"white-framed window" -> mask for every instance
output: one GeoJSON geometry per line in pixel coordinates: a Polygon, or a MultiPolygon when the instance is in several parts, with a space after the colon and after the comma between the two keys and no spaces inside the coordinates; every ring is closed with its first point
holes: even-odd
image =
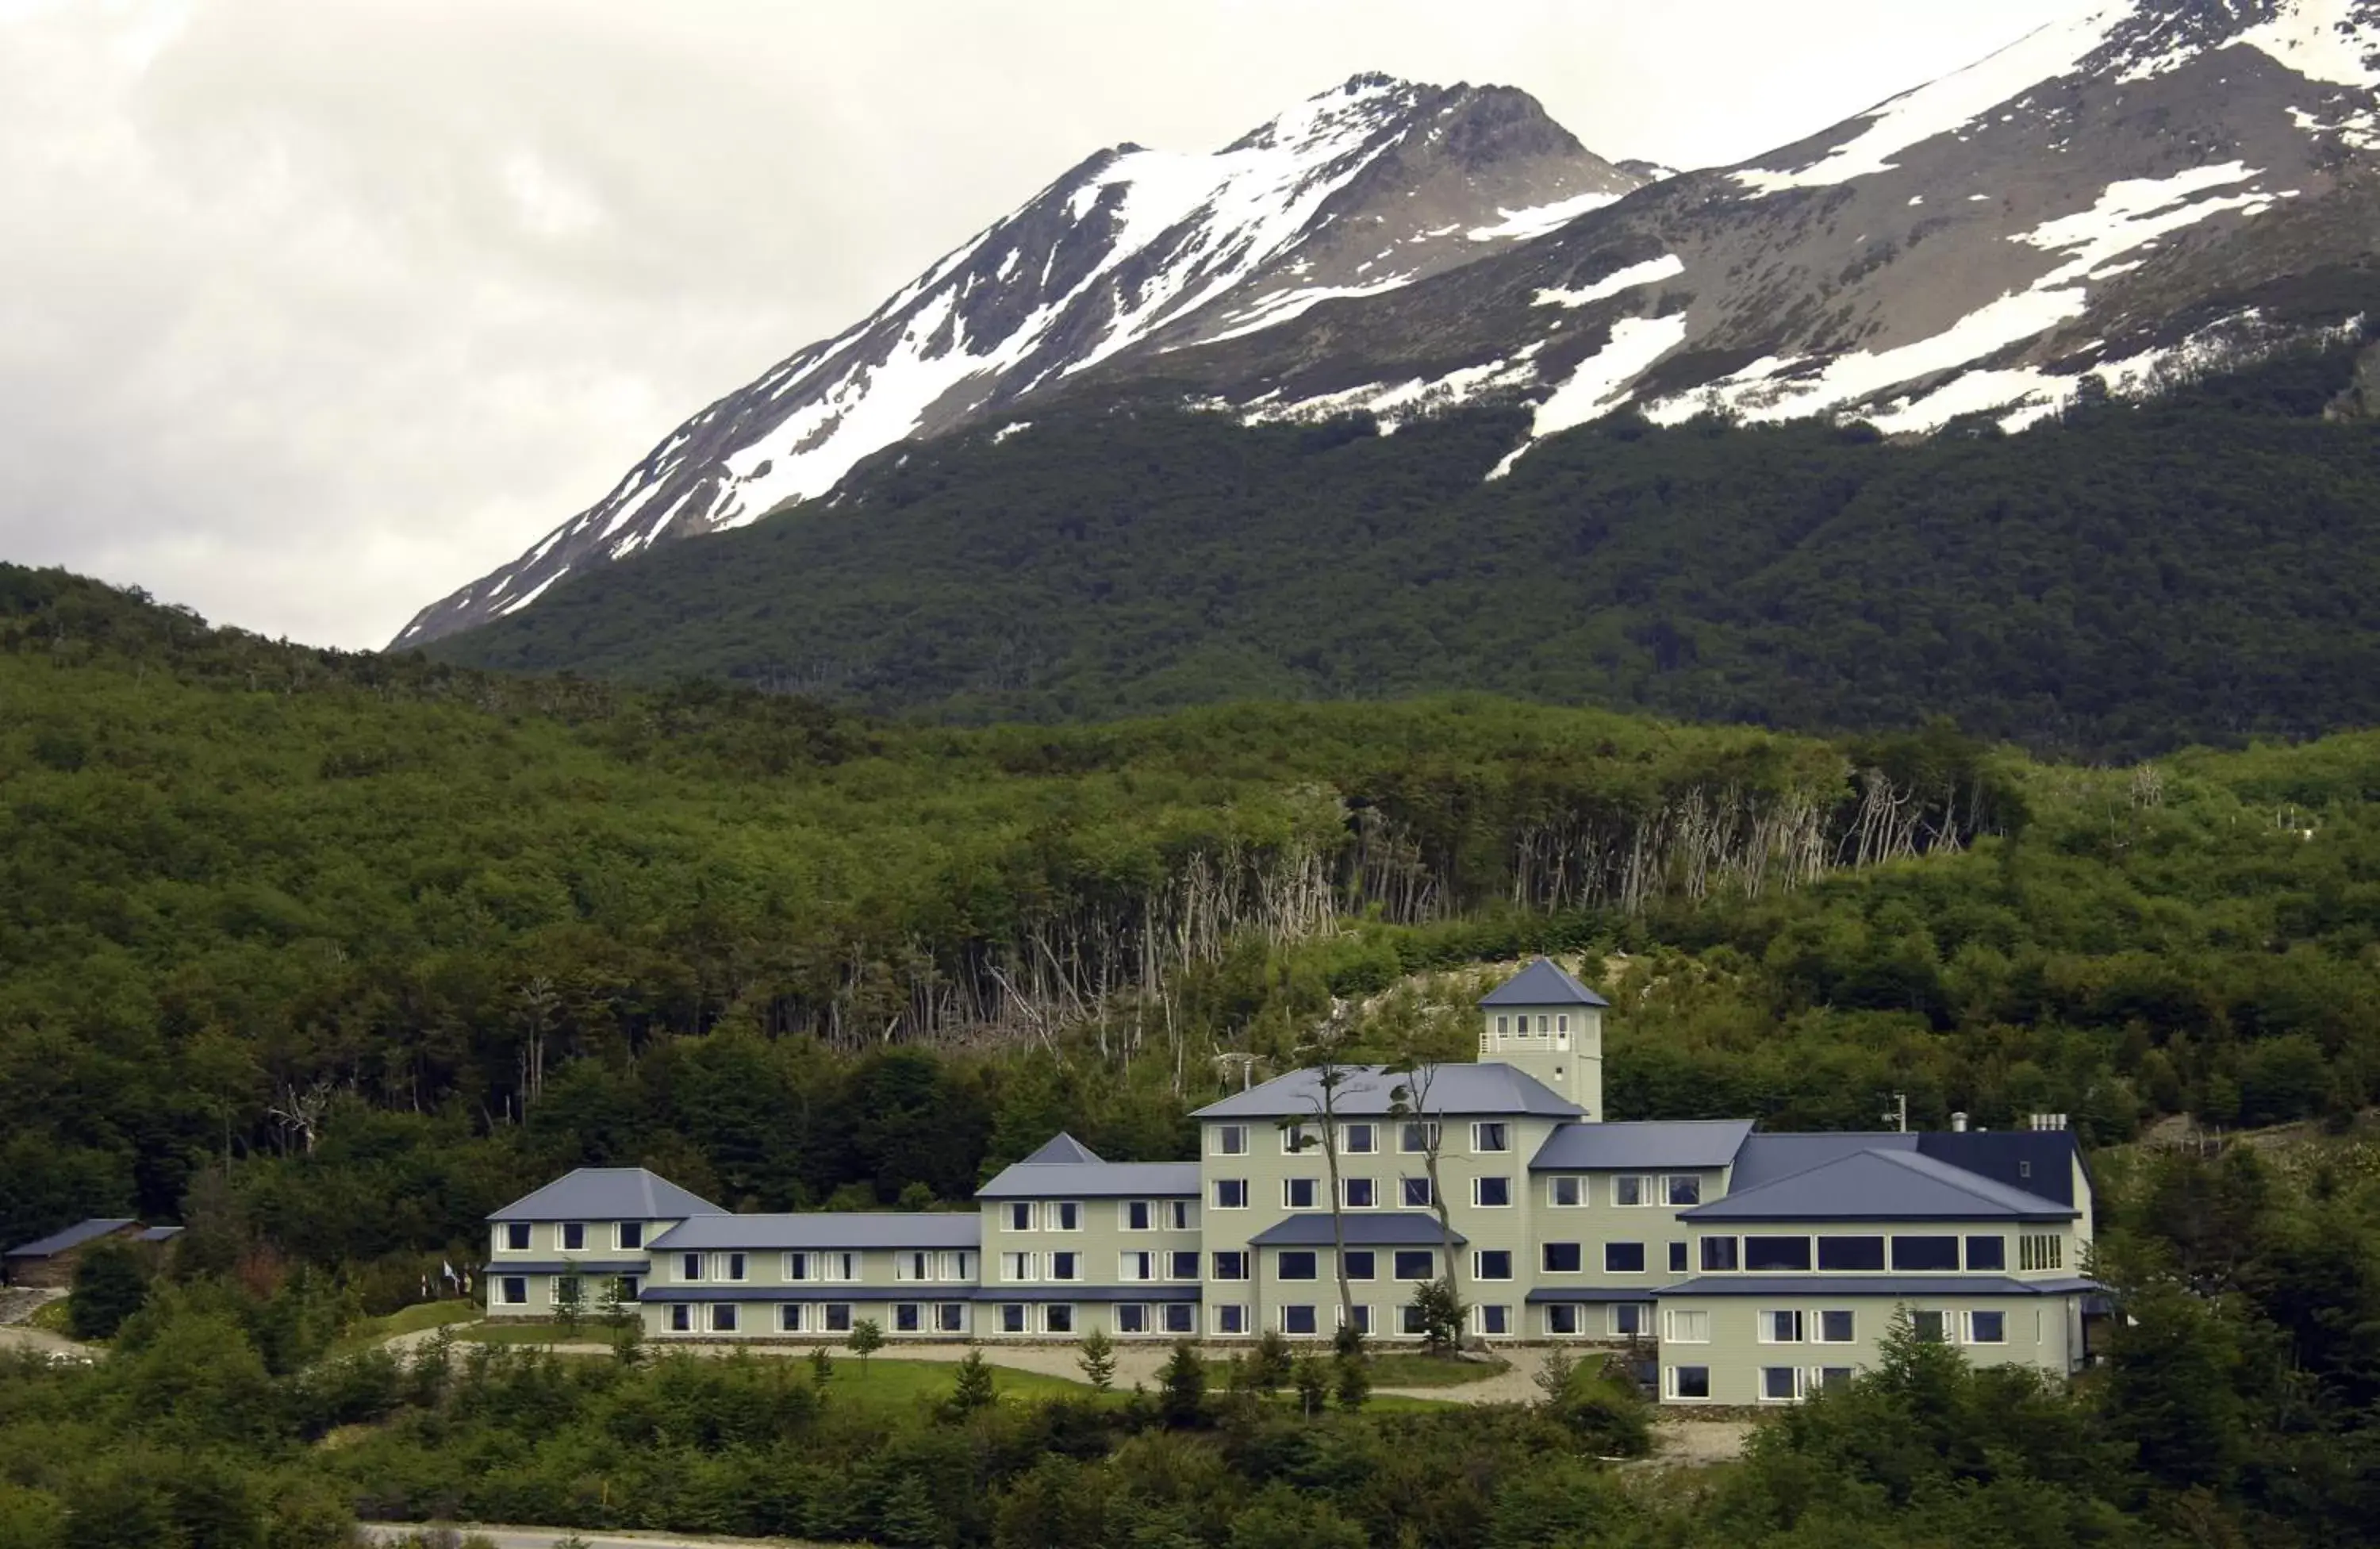
{"type": "Polygon", "coordinates": [[[1494,1177],[1475,1177],[1473,1180],[1473,1204],[1484,1208],[1503,1208],[1512,1206],[1512,1179],[1508,1177],[1498,1176],[1494,1177]]]}
{"type": "Polygon", "coordinates": [[[779,1308],[779,1330],[784,1333],[803,1333],[807,1305],[800,1303],[780,1303],[779,1308]]]}
{"type": "Polygon", "coordinates": [[[1427,1176],[1403,1177],[1400,1179],[1401,1188],[1400,1194],[1402,1205],[1408,1209],[1428,1209],[1432,1207],[1431,1181],[1427,1176]]]}
{"type": "Polygon", "coordinates": [[[1054,1282],[1069,1282],[1080,1279],[1081,1254],[1075,1251],[1052,1251],[1046,1255],[1048,1278],[1054,1282]]]}
{"type": "Polygon", "coordinates": [[[1710,1367],[1699,1364],[1681,1364],[1664,1367],[1664,1396],[1669,1400],[1685,1402],[1708,1401],[1712,1396],[1710,1367]]]}
{"type": "Polygon", "coordinates": [[[1611,1336],[1621,1338],[1651,1338],[1655,1323],[1655,1306],[1650,1303],[1621,1302],[1609,1304],[1607,1308],[1607,1329],[1611,1336]]]}
{"type": "Polygon", "coordinates": [[[1025,1303],[1003,1303],[999,1306],[998,1316],[1000,1329],[1002,1334],[1022,1335],[1030,1331],[1028,1309],[1025,1303]]]}
{"type": "Polygon", "coordinates": [[[1606,1274],[1640,1274],[1645,1272],[1646,1265],[1645,1243],[1639,1242],[1622,1242],[1611,1241],[1604,1244],[1604,1269],[1606,1274]]]}
{"type": "Polygon", "coordinates": [[[1282,1204],[1284,1209],[1298,1211],[1310,1211],[1316,1209],[1318,1196],[1318,1180],[1311,1177],[1293,1177],[1282,1179],[1282,1204]]]}
{"type": "Polygon", "coordinates": [[[584,1223],[571,1222],[560,1224],[559,1230],[560,1250],[565,1252],[577,1252],[586,1250],[587,1228],[584,1223]]]}
{"type": "Polygon", "coordinates": [[[1699,1239],[1701,1271],[1707,1273],[1731,1273],[1740,1269],[1739,1239],[1732,1236],[1707,1236],[1699,1239]]]}
{"type": "Polygon", "coordinates": [[[1507,1014],[1499,1014],[1496,1018],[1496,1031],[1499,1036],[1508,1034],[1511,1031],[1511,1017],[1507,1014]]]}
{"type": "Polygon", "coordinates": [[[1349,1308],[1339,1309],[1335,1320],[1335,1325],[1343,1326],[1349,1323],[1351,1312],[1353,1325],[1358,1333],[1367,1336],[1374,1331],[1373,1310],[1368,1304],[1355,1304],[1349,1308]]]}
{"type": "Polygon", "coordinates": [[[1377,1278],[1377,1251],[1369,1249],[1349,1249],[1344,1255],[1345,1277],[1352,1282],[1370,1282],[1377,1278]]]}
{"type": "Polygon", "coordinates": [[[1215,1179],[1213,1185],[1213,1207],[1220,1210],[1243,1210],[1248,1208],[1248,1181],[1244,1179],[1215,1179]]]}
{"type": "Polygon", "coordinates": [[[717,1278],[730,1282],[741,1282],[747,1278],[747,1255],[739,1251],[732,1251],[719,1255],[715,1267],[717,1278]]]}
{"type": "Polygon", "coordinates": [[[1570,1031],[1570,1018],[1568,1014],[1556,1014],[1556,1033],[1566,1035],[1570,1031]]]}
{"type": "Polygon", "coordinates": [[[1437,1149],[1440,1132],[1440,1125],[1434,1121],[1407,1121],[1400,1125],[1400,1149],[1405,1154],[1424,1154],[1437,1149]]]}
{"type": "Polygon", "coordinates": [[[1478,1121],[1472,1125],[1472,1148],[1475,1154],[1490,1154],[1509,1153],[1511,1146],[1510,1126],[1503,1121],[1478,1121]]]}
{"type": "Polygon", "coordinates": [[[498,1283],[498,1300],[500,1305],[519,1306],[527,1305],[528,1301],[528,1279],[524,1276],[503,1276],[498,1283]]]}
{"type": "Polygon", "coordinates": [[[614,1236],[615,1249],[622,1251],[640,1251],[644,1245],[645,1224],[641,1222],[624,1222],[615,1223],[614,1236]]]}
{"type": "Polygon", "coordinates": [[[1969,1311],[1964,1317],[1964,1341],[1971,1345],[1999,1345],[2007,1343],[2007,1317],[2003,1311],[1969,1311]]]}
{"type": "Polygon", "coordinates": [[[1397,1250],[1392,1256],[1392,1272],[1395,1279],[1402,1281],[1427,1281],[1436,1276],[1436,1253],[1429,1250],[1397,1250]]]}
{"type": "Polygon", "coordinates": [[[1145,1305],[1123,1303],[1115,1307],[1116,1332],[1122,1336],[1143,1336],[1149,1332],[1148,1308],[1145,1305]]]}
{"type": "Polygon", "coordinates": [[[1399,1332],[1409,1336],[1425,1335],[1427,1330],[1422,1308],[1416,1304],[1401,1304],[1397,1309],[1399,1332]]]}
{"type": "Polygon", "coordinates": [[[1247,1126],[1240,1124],[1224,1124],[1212,1127],[1212,1153],[1220,1156],[1239,1156],[1247,1154],[1248,1143],[1247,1126]]]}
{"type": "Polygon", "coordinates": [[[815,1266],[819,1271],[818,1278],[824,1281],[843,1283],[856,1282],[860,1277],[860,1254],[855,1250],[832,1250],[816,1255],[815,1266]]]}
{"type": "Polygon", "coordinates": [[[1224,1304],[1213,1308],[1214,1331],[1217,1336],[1228,1337],[1246,1336],[1250,1328],[1249,1310],[1245,1304],[1224,1304]]]}
{"type": "Polygon", "coordinates": [[[1156,1229],[1155,1207],[1150,1201],[1130,1201],[1123,1205],[1123,1229],[1128,1232],[1145,1232],[1156,1229]]]}
{"type": "Polygon", "coordinates": [[[1193,1201],[1185,1198],[1159,1201],[1160,1218],[1169,1230],[1183,1231],[1196,1229],[1193,1201]]]}
{"type": "Polygon", "coordinates": [[[693,1332],[695,1327],[694,1310],[689,1304],[679,1303],[671,1305],[666,1309],[666,1327],[670,1332],[682,1333],[693,1332]]]}
{"type": "Polygon", "coordinates": [[[1828,1310],[1818,1312],[1812,1327],[1814,1342],[1828,1344],[1850,1344],[1856,1341],[1856,1316],[1851,1310],[1828,1310]]]}
{"type": "Polygon", "coordinates": [[[937,1256],[937,1274],[939,1278],[947,1281],[966,1281],[976,1279],[978,1272],[978,1255],[972,1250],[963,1250],[941,1252],[937,1256]]]}
{"type": "Polygon", "coordinates": [[[738,1326],[738,1305],[734,1303],[714,1303],[710,1309],[710,1327],[714,1332],[735,1332],[738,1326]]]}
{"type": "Polygon", "coordinates": [[[705,1279],[706,1256],[700,1253],[687,1252],[680,1255],[679,1279],[686,1282],[698,1282],[705,1279]]]}
{"type": "Polygon", "coordinates": [[[1803,1342],[1804,1320],[1803,1312],[1797,1310],[1762,1310],[1755,1314],[1756,1339],[1762,1344],[1796,1344],[1803,1342]]]}
{"type": "Polygon", "coordinates": [[[1585,1323],[1580,1306],[1568,1303],[1552,1303],[1545,1308],[1546,1333],[1555,1336],[1577,1336],[1585,1332],[1585,1323]]]}
{"type": "Polygon", "coordinates": [[[1212,1255],[1212,1278],[1220,1282],[1244,1282],[1249,1279],[1249,1255],[1244,1250],[1215,1250],[1212,1255]]]}
{"type": "Polygon", "coordinates": [[[1672,1274],[1682,1275],[1689,1272],[1689,1244],[1682,1239],[1668,1244],[1668,1269],[1672,1274]]]}
{"type": "Polygon", "coordinates": [[[1031,1232],[1037,1229],[1038,1214],[1036,1204],[1031,1201],[1015,1201],[1007,1202],[1003,1207],[1003,1219],[1006,1229],[1014,1232],[1031,1232]]]}
{"type": "Polygon", "coordinates": [[[1512,1278],[1512,1255],[1509,1250],[1475,1250],[1472,1255],[1473,1277],[1479,1281],[1507,1281],[1512,1278]]]}
{"type": "Polygon", "coordinates": [[[966,1331],[966,1308],[965,1303],[936,1303],[934,1310],[934,1330],[941,1334],[959,1334],[966,1331]]]}
{"type": "Polygon", "coordinates": [[[532,1242],[532,1225],[525,1222],[505,1223],[502,1228],[504,1235],[503,1248],[508,1251],[526,1251],[530,1250],[532,1242]]]}
{"type": "Polygon", "coordinates": [[[1551,1275],[1573,1275],[1583,1273],[1584,1265],[1583,1245],[1575,1242],[1549,1243],[1541,1245],[1541,1268],[1544,1273],[1551,1275]]]}
{"type": "Polygon", "coordinates": [[[1473,1326],[1475,1333],[1484,1337],[1497,1337],[1509,1336],[1513,1331],[1511,1307],[1506,1304],[1481,1304],[1473,1308],[1473,1326]]]}
{"type": "Polygon", "coordinates": [[[1001,1278],[1003,1283],[1030,1283],[1038,1279],[1035,1253],[1026,1251],[1002,1252],[999,1260],[1001,1278]]]}
{"type": "Polygon", "coordinates": [[[1706,1310],[1691,1310],[1674,1309],[1665,1311],[1663,1338],[1665,1342],[1678,1344],[1707,1344],[1710,1339],[1710,1313],[1706,1310]]]}
{"type": "Polygon", "coordinates": [[[1176,1336],[1190,1336],[1196,1332],[1196,1305],[1187,1302],[1163,1303],[1160,1313],[1162,1330],[1165,1334],[1176,1336]]]}
{"type": "Polygon", "coordinates": [[[1178,1282],[1195,1282],[1200,1278],[1200,1254],[1196,1249],[1171,1250],[1167,1255],[1167,1278],[1178,1282]]]}
{"type": "Polygon", "coordinates": [[[552,1305],[558,1307],[566,1305],[566,1299],[574,1301],[583,1309],[587,1303],[584,1282],[578,1275],[555,1275],[549,1283],[549,1300],[552,1305]]]}
{"type": "Polygon", "coordinates": [[[1667,1175],[1662,1181],[1663,1197],[1666,1203],[1674,1206],[1694,1206],[1701,1203],[1702,1181],[1698,1175],[1667,1175]]]}
{"type": "Polygon", "coordinates": [[[1139,1283],[1155,1279],[1158,1256],[1154,1252],[1128,1250],[1119,1253],[1118,1279],[1123,1283],[1139,1283]]]}
{"type": "Polygon", "coordinates": [[[892,1332],[903,1334],[915,1334],[922,1331],[921,1307],[917,1303],[896,1303],[893,1308],[893,1323],[892,1332]]]}
{"type": "Polygon", "coordinates": [[[926,1281],[933,1279],[933,1256],[931,1252],[921,1250],[899,1250],[893,1254],[896,1281],[926,1281]]]}
{"type": "Polygon", "coordinates": [[[1075,1325],[1075,1310],[1073,1304],[1052,1303],[1043,1309],[1043,1332],[1053,1334],[1072,1334],[1075,1325]]]}
{"type": "Polygon", "coordinates": [[[1564,1208],[1584,1207],[1587,1202],[1587,1191],[1585,1178],[1577,1176],[1551,1176],[1548,1180],[1548,1201],[1549,1206],[1564,1208]]]}
{"type": "Polygon", "coordinates": [[[1854,1369],[1850,1367],[1823,1367],[1814,1369],[1815,1392],[1839,1392],[1848,1388],[1854,1379],[1854,1369]]]}
{"type": "Polygon", "coordinates": [[[1378,1201],[1377,1179],[1367,1177],[1345,1177],[1342,1179],[1345,1208],[1353,1210],[1366,1210],[1376,1208],[1378,1201]]]}
{"type": "Polygon", "coordinates": [[[1318,1325],[1316,1307],[1311,1304],[1290,1304],[1280,1309],[1280,1329],[1283,1335],[1311,1336],[1317,1333],[1318,1325]]]}
{"type": "Polygon", "coordinates": [[[1615,1175],[1610,1181],[1613,1206],[1621,1207],[1642,1207],[1654,1205],[1658,1199],[1658,1179],[1650,1176],[1630,1175],[1615,1175]]]}
{"type": "Polygon", "coordinates": [[[1278,1251],[1276,1275],[1279,1280],[1286,1282],[1310,1282],[1318,1278],[1318,1255],[1314,1250],[1282,1250],[1278,1251]]]}
{"type": "Polygon", "coordinates": [[[1053,1201],[1047,1205],[1044,1218],[1049,1221],[1050,1231],[1070,1233],[1082,1230],[1082,1205],[1077,1201],[1053,1201]]]}
{"type": "Polygon", "coordinates": [[[1950,1327],[1946,1315],[1942,1311],[1912,1310],[1910,1314],[1914,1336],[1919,1342],[1933,1343],[1947,1343],[1950,1327]]]}
{"type": "Polygon", "coordinates": [[[2055,1234],[2025,1234],[2020,1236],[2020,1270],[2025,1273],[2062,1269],[2062,1237],[2055,1234]]]}
{"type": "Polygon", "coordinates": [[[1281,1155],[1301,1154],[1318,1146],[1319,1135],[1302,1121],[1282,1126],[1278,1131],[1281,1155]]]}
{"type": "Polygon", "coordinates": [[[1759,1370],[1758,1397],[1762,1402],[1797,1402],[1805,1396],[1806,1372],[1801,1367],[1764,1367],[1759,1370]]]}
{"type": "Polygon", "coordinates": [[[841,1334],[850,1333],[853,1323],[853,1311],[851,1303],[823,1303],[822,1310],[823,1332],[841,1334]]]}
{"type": "Polygon", "coordinates": [[[1342,1125],[1342,1154],[1355,1155],[1374,1154],[1378,1149],[1377,1126],[1368,1122],[1354,1122],[1342,1125]]]}

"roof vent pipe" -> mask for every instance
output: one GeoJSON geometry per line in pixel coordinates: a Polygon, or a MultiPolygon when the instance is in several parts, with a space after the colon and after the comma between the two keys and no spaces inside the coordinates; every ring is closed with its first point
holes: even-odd
{"type": "Polygon", "coordinates": [[[1965,1112],[1960,1111],[1950,1114],[1950,1123],[1952,1133],[1962,1133],[1967,1131],[1969,1116],[1965,1112]]]}

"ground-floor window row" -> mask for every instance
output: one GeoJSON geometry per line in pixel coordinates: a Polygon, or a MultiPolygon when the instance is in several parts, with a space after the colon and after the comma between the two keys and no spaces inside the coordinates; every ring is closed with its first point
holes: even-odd
{"type": "MultiPolygon", "coordinates": [[[[554,1275],[546,1277],[544,1302],[549,1307],[560,1308],[575,1304],[591,1312],[608,1301],[632,1304],[638,1299],[642,1283],[640,1276],[586,1276],[554,1275]]],[[[496,1277],[496,1304],[510,1307],[527,1307],[532,1302],[530,1277],[520,1275],[504,1275],[496,1277]]]]}

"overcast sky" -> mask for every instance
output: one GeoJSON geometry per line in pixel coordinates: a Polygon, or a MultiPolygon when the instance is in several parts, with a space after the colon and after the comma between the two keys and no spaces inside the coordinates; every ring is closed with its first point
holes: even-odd
{"type": "Polygon", "coordinates": [[[1598,153],[1692,165],[1730,163],[1802,136],[2011,41],[2075,0],[0,0],[0,560],[66,566],[196,606],[212,619],[314,642],[380,646],[422,604],[490,569],[596,498],[680,420],[801,346],[853,323],[922,268],[1102,144],[1208,150],[1359,70],[1522,86],[1598,153]]]}

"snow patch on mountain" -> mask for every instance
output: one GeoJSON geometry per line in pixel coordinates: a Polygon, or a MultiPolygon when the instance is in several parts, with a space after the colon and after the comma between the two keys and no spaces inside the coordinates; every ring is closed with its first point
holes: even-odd
{"type": "Polygon", "coordinates": [[[1580,363],[1564,382],[1535,411],[1530,439],[1501,460],[1488,475],[1488,480],[1501,479],[1537,441],[1604,416],[1631,400],[1633,383],[1663,357],[1685,340],[1689,321],[1682,312],[1660,318],[1626,318],[1613,323],[1609,340],[1601,350],[1580,363]]]}
{"type": "Polygon", "coordinates": [[[1500,241],[1526,238],[1549,233],[1581,216],[1618,201],[1624,195],[1607,192],[1589,192],[1553,203],[1518,210],[1499,209],[1499,222],[1470,228],[1464,235],[1472,242],[1500,241]]]}
{"type": "Polygon", "coordinates": [[[2099,6],[2041,28],[1973,67],[1883,103],[1864,116],[1864,128],[1810,165],[1798,168],[1744,167],[1732,174],[1737,183],[1760,194],[1837,184],[1893,169],[1895,157],[1914,145],[1960,129],[2042,83],[2070,73],[2105,43],[2115,27],[2134,10],[2128,2],[2099,6]]]}
{"type": "Polygon", "coordinates": [[[1576,309],[1619,295],[1631,288],[1683,275],[1687,270],[1682,259],[1673,254],[1628,266],[1586,287],[1575,288],[1541,288],[1535,293],[1535,304],[1576,309]]]}

